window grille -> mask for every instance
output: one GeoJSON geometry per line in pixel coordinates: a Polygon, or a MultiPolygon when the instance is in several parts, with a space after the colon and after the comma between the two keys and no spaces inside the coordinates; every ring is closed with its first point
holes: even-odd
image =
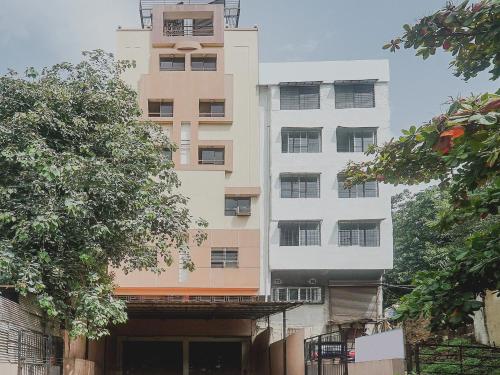
{"type": "Polygon", "coordinates": [[[321,152],[321,129],[316,128],[312,129],[302,128],[283,128],[281,132],[282,140],[282,153],[317,153],[321,152]]]}
{"type": "Polygon", "coordinates": [[[306,174],[304,175],[280,175],[281,191],[281,198],[320,198],[320,175],[314,175],[306,174]]]}
{"type": "Polygon", "coordinates": [[[217,61],[217,57],[215,56],[191,56],[191,70],[194,71],[216,71],[217,61]]]}
{"type": "Polygon", "coordinates": [[[247,216],[251,214],[251,197],[225,197],[225,216],[247,216]]]}
{"type": "Polygon", "coordinates": [[[238,263],[238,248],[213,248],[211,251],[211,268],[238,268],[239,264],[238,263]]]}
{"type": "Polygon", "coordinates": [[[377,128],[349,128],[339,127],[336,132],[337,148],[337,152],[364,152],[368,151],[369,147],[377,144],[377,128]]]}
{"type": "Polygon", "coordinates": [[[272,289],[272,295],[273,301],[278,302],[294,302],[317,303],[322,303],[322,292],[321,287],[276,287],[272,289]]]}
{"type": "Polygon", "coordinates": [[[337,109],[354,108],[370,108],[375,107],[374,83],[360,83],[358,84],[335,84],[335,105],[337,109]]]}
{"type": "Polygon", "coordinates": [[[339,222],[338,226],[339,232],[339,246],[351,246],[372,247],[376,247],[380,246],[380,223],[376,222],[339,222]]]}
{"type": "Polygon", "coordinates": [[[160,56],[160,71],[184,71],[185,69],[185,57],[183,56],[176,56],[173,55],[169,56],[160,56]]]}
{"type": "Polygon", "coordinates": [[[320,109],[320,85],[302,85],[300,86],[289,85],[285,86],[280,86],[280,110],[295,110],[320,109]]]}
{"type": "Polygon", "coordinates": [[[280,235],[280,246],[320,246],[321,242],[320,221],[306,221],[302,222],[298,221],[279,221],[280,235]]]}
{"type": "Polygon", "coordinates": [[[200,148],[199,151],[199,164],[225,165],[224,164],[224,148],[200,148]]]}
{"type": "Polygon", "coordinates": [[[346,180],[344,175],[338,175],[338,198],[355,198],[374,197],[378,197],[378,181],[368,181],[360,184],[354,185],[349,188],[345,187],[345,180],[346,180]]]}

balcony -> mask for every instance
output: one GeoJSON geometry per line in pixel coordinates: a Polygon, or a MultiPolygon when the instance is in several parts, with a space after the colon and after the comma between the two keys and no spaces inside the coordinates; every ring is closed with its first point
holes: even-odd
{"type": "Polygon", "coordinates": [[[167,37],[184,36],[214,36],[214,29],[213,25],[209,26],[198,26],[186,24],[182,25],[172,25],[167,22],[163,29],[163,35],[167,37]]]}

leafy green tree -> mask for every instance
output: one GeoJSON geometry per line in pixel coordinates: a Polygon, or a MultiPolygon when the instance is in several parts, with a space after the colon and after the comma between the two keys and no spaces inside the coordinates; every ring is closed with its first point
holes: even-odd
{"type": "Polygon", "coordinates": [[[411,284],[416,272],[433,269],[437,270],[445,268],[449,262],[448,255],[450,251],[449,247],[454,243],[464,239],[465,234],[459,230],[442,232],[438,226],[440,210],[447,205],[446,194],[434,186],[419,193],[412,194],[407,190],[393,197],[392,202],[393,235],[394,241],[394,266],[384,274],[384,282],[390,285],[403,287],[388,287],[385,294],[384,303],[387,307],[397,303],[400,297],[410,292],[410,288],[404,287],[411,284]]]}
{"type": "Polygon", "coordinates": [[[449,196],[447,191],[434,186],[412,195],[407,189],[393,197],[392,202],[393,236],[394,240],[394,268],[387,271],[384,275],[385,282],[388,286],[384,301],[385,305],[389,306],[398,302],[400,297],[410,292],[411,288],[406,286],[411,284],[417,272],[433,270],[437,271],[446,269],[450,264],[450,258],[463,247],[465,240],[474,233],[482,229],[485,225],[489,225],[489,220],[467,220],[453,223],[444,228],[440,225],[442,213],[450,209],[449,196]]]}
{"type": "MultiPolygon", "coordinates": [[[[114,63],[112,55],[100,51],[84,53],[84,60],[78,64],[62,63],[37,73],[33,68],[28,68],[24,78],[13,72],[0,78],[0,276],[2,283],[12,284],[22,295],[33,294],[48,318],[59,320],[71,334],[97,338],[108,333],[108,324],[124,322],[126,318],[125,304],[113,295],[113,274],[108,271],[108,266],[129,271],[138,269],[159,272],[172,263],[172,250],[187,248],[192,219],[186,206],[186,198],[177,192],[179,181],[171,163],[162,156],[162,148],[173,147],[158,126],[137,121],[140,113],[135,92],[120,79],[120,73],[132,65],[127,62],[114,63]]],[[[194,236],[196,241],[202,241],[204,236],[201,231],[194,236]]],[[[192,262],[187,258],[185,267],[193,268],[192,262]]]]}
{"type": "MultiPolygon", "coordinates": [[[[485,94],[466,98],[459,98],[452,101],[447,112],[418,127],[414,126],[404,131],[401,137],[379,147],[373,147],[368,153],[374,155],[373,160],[362,163],[351,163],[345,171],[349,183],[357,183],[373,178],[393,184],[415,184],[435,180],[449,193],[448,206],[440,214],[440,225],[445,229],[458,223],[481,223],[481,227],[462,242],[460,248],[450,254],[450,264],[444,269],[423,271],[417,274],[414,280],[415,289],[403,298],[398,312],[401,319],[430,318],[431,329],[454,328],[472,321],[472,313],[480,308],[482,304],[475,299],[487,290],[499,291],[500,287],[500,223],[498,212],[500,201],[500,95],[485,94]]],[[[467,79],[492,66],[492,80],[498,77],[500,26],[500,2],[496,0],[485,0],[472,6],[466,2],[456,6],[450,3],[443,9],[411,26],[405,25],[405,34],[384,47],[396,50],[403,41],[405,48],[416,48],[418,54],[426,58],[440,46],[445,51],[451,52],[453,57],[451,65],[456,68],[456,74],[467,79]]]]}

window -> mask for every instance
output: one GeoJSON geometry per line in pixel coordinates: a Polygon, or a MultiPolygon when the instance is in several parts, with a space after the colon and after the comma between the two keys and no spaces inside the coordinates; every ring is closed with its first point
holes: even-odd
{"type": "Polygon", "coordinates": [[[148,101],[148,113],[149,117],[173,117],[173,102],[171,101],[155,101],[152,100],[148,101]]]}
{"type": "Polygon", "coordinates": [[[317,128],[308,129],[304,128],[283,128],[281,132],[282,138],[282,153],[317,153],[321,152],[321,129],[317,128]]]}
{"type": "Polygon", "coordinates": [[[377,145],[377,128],[345,128],[339,127],[336,132],[337,148],[337,152],[366,152],[371,145],[377,145]]]}
{"type": "Polygon", "coordinates": [[[214,34],[214,30],[213,19],[211,18],[207,18],[205,19],[193,19],[193,35],[196,36],[211,36],[214,34]]]}
{"type": "Polygon", "coordinates": [[[181,121],[181,130],[180,149],[179,147],[180,155],[180,165],[186,165],[190,164],[191,158],[190,159],[191,149],[191,122],[181,121]]]}
{"type": "Polygon", "coordinates": [[[302,222],[294,221],[280,221],[278,225],[280,229],[280,246],[321,246],[320,221],[306,221],[302,222]]]}
{"type": "Polygon", "coordinates": [[[199,104],[199,116],[202,117],[224,117],[225,113],[225,103],[222,101],[200,101],[199,104]]]}
{"type": "Polygon", "coordinates": [[[184,71],[185,69],[185,57],[183,56],[176,56],[173,55],[169,56],[160,56],[160,71],[184,71]]]}
{"type": "Polygon", "coordinates": [[[287,175],[285,174],[280,176],[281,190],[281,198],[320,198],[320,175],[312,175],[308,174],[302,175],[287,175]]]}
{"type": "Polygon", "coordinates": [[[380,246],[380,224],[377,222],[339,222],[338,226],[339,228],[339,246],[351,246],[374,247],[380,246]]]}
{"type": "Polygon", "coordinates": [[[225,165],[224,164],[224,148],[200,148],[198,154],[199,160],[199,164],[225,165]]]}
{"type": "Polygon", "coordinates": [[[378,185],[377,181],[367,181],[367,182],[355,185],[349,188],[345,187],[345,175],[337,175],[338,183],[338,198],[355,198],[374,197],[378,197],[378,185]]]}
{"type": "Polygon", "coordinates": [[[211,251],[211,268],[238,268],[238,250],[235,248],[213,248],[211,251]]]}
{"type": "Polygon", "coordinates": [[[169,148],[163,148],[162,150],[162,154],[166,161],[172,161],[172,150],[169,148]]]}
{"type": "Polygon", "coordinates": [[[217,59],[216,55],[212,56],[191,56],[191,70],[194,71],[216,71],[217,62],[216,64],[217,59]]]}
{"type": "Polygon", "coordinates": [[[163,31],[165,36],[180,36],[184,35],[185,31],[184,20],[182,19],[164,19],[163,31]]]}
{"type": "Polygon", "coordinates": [[[354,108],[371,108],[375,106],[374,83],[341,84],[335,83],[335,105],[337,109],[354,108]]]}
{"type": "Polygon", "coordinates": [[[251,197],[225,197],[225,216],[249,216],[251,213],[251,197]]]}
{"type": "Polygon", "coordinates": [[[314,85],[286,85],[280,86],[280,110],[295,110],[320,109],[320,87],[319,83],[314,85]]]}
{"type": "Polygon", "coordinates": [[[278,302],[294,302],[317,303],[322,303],[322,298],[321,287],[277,287],[272,289],[272,295],[273,301],[278,302]]]}

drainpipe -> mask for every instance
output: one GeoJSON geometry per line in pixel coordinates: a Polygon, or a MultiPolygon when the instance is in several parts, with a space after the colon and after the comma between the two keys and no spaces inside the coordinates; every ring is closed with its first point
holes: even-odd
{"type": "Polygon", "coordinates": [[[283,375],[287,375],[287,340],[286,313],[286,309],[282,312],[283,318],[283,375]]]}

